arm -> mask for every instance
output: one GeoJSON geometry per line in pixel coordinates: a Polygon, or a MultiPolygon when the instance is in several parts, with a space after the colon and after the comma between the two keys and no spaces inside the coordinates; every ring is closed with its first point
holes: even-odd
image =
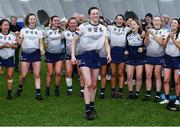
{"type": "Polygon", "coordinates": [[[149,30],[147,30],[144,40],[144,44],[146,47],[149,43],[149,33],[150,35],[149,30]]]}
{"type": "Polygon", "coordinates": [[[174,39],[172,40],[173,42],[176,46],[177,47],[180,49],[180,40],[176,40],[174,39]]]}
{"type": "Polygon", "coordinates": [[[110,63],[111,61],[110,47],[107,35],[105,38],[105,41],[104,46],[106,51],[107,57],[107,63],[110,63]]]}
{"type": "Polygon", "coordinates": [[[44,51],[45,47],[44,38],[40,38],[39,42],[40,46],[40,50],[42,55],[45,54],[45,49],[44,51]]]}
{"type": "Polygon", "coordinates": [[[71,46],[71,60],[72,64],[77,64],[77,61],[75,55],[76,48],[77,42],[79,38],[79,35],[75,35],[72,41],[71,46]]]}

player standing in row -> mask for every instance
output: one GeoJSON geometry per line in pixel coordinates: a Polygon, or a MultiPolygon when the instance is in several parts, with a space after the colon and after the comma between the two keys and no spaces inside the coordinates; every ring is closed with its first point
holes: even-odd
{"type": "Polygon", "coordinates": [[[177,19],[172,19],[171,24],[171,31],[168,35],[166,39],[164,44],[165,48],[164,65],[163,63],[164,71],[164,86],[165,96],[165,100],[161,101],[160,104],[165,104],[169,102],[169,83],[172,70],[174,73],[174,78],[176,93],[176,99],[175,103],[176,105],[180,105],[180,97],[179,99],[180,93],[180,78],[179,74],[180,70],[180,21],[177,19]]]}
{"type": "Polygon", "coordinates": [[[55,68],[55,96],[59,96],[59,89],[61,78],[61,72],[63,64],[63,62],[65,55],[65,51],[64,53],[65,47],[61,40],[62,40],[63,37],[62,32],[64,30],[60,29],[60,20],[58,16],[52,16],[50,19],[51,23],[50,27],[47,27],[44,32],[44,42],[45,52],[47,67],[46,85],[46,96],[50,96],[50,86],[52,79],[53,75],[53,71],[55,68]]]}
{"type": "Polygon", "coordinates": [[[156,80],[156,95],[154,99],[154,102],[159,102],[161,99],[160,94],[161,96],[161,89],[162,83],[161,79],[162,69],[163,60],[164,52],[164,48],[163,46],[165,38],[166,32],[166,30],[161,27],[162,22],[161,21],[161,17],[157,16],[155,16],[153,20],[153,29],[146,29],[146,35],[144,41],[144,43],[147,48],[145,63],[146,77],[146,94],[143,100],[144,101],[152,100],[151,99],[152,81],[152,76],[154,76],[156,80]],[[152,75],[153,73],[153,69],[154,71],[154,75],[152,75]]]}
{"type": "Polygon", "coordinates": [[[8,90],[7,95],[7,99],[12,99],[12,95],[13,79],[14,67],[15,65],[14,60],[15,50],[17,47],[17,40],[14,33],[10,32],[9,30],[10,26],[10,22],[6,19],[2,19],[0,22],[1,31],[0,34],[0,66],[5,67],[7,70],[7,88],[8,90]]]}
{"type": "Polygon", "coordinates": [[[26,77],[28,73],[30,64],[32,63],[33,70],[35,81],[36,95],[36,99],[39,100],[43,100],[42,96],[41,95],[41,81],[40,77],[41,59],[41,52],[40,50],[42,46],[43,31],[39,28],[37,26],[37,22],[36,15],[31,13],[27,15],[25,19],[25,27],[21,29],[19,38],[20,36],[22,50],[21,57],[21,72],[19,81],[19,85],[18,89],[16,93],[16,96],[21,96],[22,90],[26,77]]]}
{"type": "Polygon", "coordinates": [[[91,7],[88,11],[89,16],[91,21],[81,24],[77,30],[74,38],[72,41],[72,51],[71,60],[73,64],[77,64],[77,60],[75,56],[75,51],[77,42],[79,39],[80,50],[79,48],[78,55],[78,62],[83,78],[85,85],[84,92],[84,96],[86,112],[86,117],[89,121],[90,120],[94,119],[95,111],[94,103],[95,99],[96,92],[97,86],[97,79],[99,72],[100,65],[100,60],[98,51],[99,51],[104,45],[107,53],[107,59],[109,63],[111,60],[110,52],[110,48],[107,36],[107,28],[103,25],[99,23],[100,12],[98,8],[96,7],[91,7]]]}
{"type": "Polygon", "coordinates": [[[112,59],[111,64],[111,95],[113,98],[116,97],[115,88],[116,80],[116,76],[118,70],[118,86],[119,88],[117,97],[120,98],[122,98],[123,93],[124,75],[124,69],[126,58],[125,54],[124,54],[126,47],[126,35],[130,30],[130,28],[125,26],[125,20],[124,16],[120,14],[115,17],[115,24],[110,26],[108,26],[109,36],[108,34],[109,38],[111,47],[111,55],[112,59]]]}
{"type": "MultiPolygon", "coordinates": [[[[63,35],[66,41],[66,55],[65,59],[66,75],[66,82],[68,90],[67,91],[67,95],[72,95],[72,90],[73,92],[72,85],[72,80],[73,66],[71,62],[71,47],[72,39],[74,38],[75,34],[76,31],[78,26],[78,22],[77,22],[76,18],[72,17],[68,20],[67,24],[67,28],[63,33],[63,35]]],[[[84,86],[84,84],[83,79],[78,66],[77,65],[78,71],[78,72],[80,80],[80,85],[81,89],[80,92],[80,96],[83,96],[84,86]]]]}
{"type": "Polygon", "coordinates": [[[131,23],[131,31],[128,32],[126,36],[126,40],[127,40],[126,44],[126,48],[125,55],[127,55],[126,69],[127,73],[127,78],[129,94],[128,99],[137,99],[139,96],[142,83],[143,66],[144,64],[145,53],[143,40],[145,36],[145,32],[143,31],[142,30],[141,25],[138,20],[133,20],[131,23]],[[136,91],[134,95],[133,91],[133,88],[132,81],[135,69],[136,71],[136,91]]]}

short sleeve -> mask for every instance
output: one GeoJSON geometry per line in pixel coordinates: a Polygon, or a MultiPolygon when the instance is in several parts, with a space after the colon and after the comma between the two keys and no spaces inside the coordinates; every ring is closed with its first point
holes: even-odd
{"type": "Polygon", "coordinates": [[[84,25],[82,23],[77,29],[75,33],[79,36],[81,36],[84,31],[84,25]]]}

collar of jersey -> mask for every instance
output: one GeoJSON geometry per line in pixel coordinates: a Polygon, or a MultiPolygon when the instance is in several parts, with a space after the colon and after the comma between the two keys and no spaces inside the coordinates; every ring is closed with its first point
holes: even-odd
{"type": "Polygon", "coordinates": [[[159,30],[163,27],[158,28],[160,29],[155,29],[154,27],[154,30],[159,30]]]}
{"type": "Polygon", "coordinates": [[[89,24],[91,24],[93,26],[98,26],[99,25],[99,21],[97,25],[92,24],[89,20],[89,24]]]}
{"type": "Polygon", "coordinates": [[[8,35],[10,32],[9,30],[7,34],[6,34],[2,32],[0,32],[4,35],[8,35]]]}
{"type": "Polygon", "coordinates": [[[53,30],[57,30],[58,28],[57,29],[53,29],[51,25],[50,29],[53,30]]]}
{"type": "Polygon", "coordinates": [[[36,26],[33,28],[31,28],[28,26],[29,29],[35,29],[36,27],[36,26]]]}

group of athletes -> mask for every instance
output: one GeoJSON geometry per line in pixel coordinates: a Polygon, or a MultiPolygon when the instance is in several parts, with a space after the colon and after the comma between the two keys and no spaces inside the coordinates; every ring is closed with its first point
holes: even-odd
{"type": "Polygon", "coordinates": [[[175,18],[171,20],[170,25],[168,29],[162,27],[162,18],[159,16],[154,16],[151,23],[147,23],[143,30],[141,23],[136,19],[131,18],[125,19],[123,15],[120,14],[115,17],[112,25],[101,21],[100,16],[100,10],[96,7],[92,7],[88,9],[89,20],[80,24],[80,23],[76,17],[71,17],[67,22],[65,27],[61,26],[59,16],[52,16],[48,21],[46,27],[42,28],[37,27],[37,20],[35,14],[28,14],[25,19],[25,27],[23,27],[19,33],[14,33],[9,31],[10,23],[7,19],[2,19],[0,22],[1,33],[0,31],[0,66],[7,68],[7,89],[8,87],[7,99],[12,99],[12,94],[14,62],[15,49],[19,46],[21,46],[21,65],[19,81],[19,85],[16,92],[16,96],[19,97],[22,95],[24,83],[29,70],[30,64],[32,64],[36,91],[36,100],[43,100],[41,93],[41,80],[40,76],[41,66],[41,55],[45,53],[47,68],[45,96],[51,96],[50,89],[54,69],[55,71],[55,96],[59,96],[60,92],[59,90],[61,79],[61,75],[63,64],[65,65],[67,90],[67,95],[71,95],[73,90],[72,75],[74,66],[78,67],[77,68],[80,81],[80,94],[84,97],[86,118],[89,120],[95,119],[96,114],[94,102],[97,88],[97,78],[99,73],[101,76],[101,81],[100,98],[105,98],[106,77],[107,67],[108,63],[110,65],[111,75],[111,97],[122,99],[125,74],[126,73],[129,94],[127,99],[136,99],[139,97],[142,83],[143,69],[146,74],[146,93],[142,101],[150,101],[152,97],[151,96],[153,77],[156,83],[156,94],[153,101],[165,104],[169,102],[170,83],[171,73],[174,73],[174,77],[176,98],[175,104],[179,106],[180,84],[180,34],[180,20],[175,18]],[[164,86],[165,100],[160,99],[162,83],[164,86]],[[136,88],[134,92],[132,82],[134,74],[136,79],[136,88]],[[116,84],[116,80],[118,85],[118,91],[115,90],[116,84]],[[162,82],[162,68],[164,79],[162,82]]]}

